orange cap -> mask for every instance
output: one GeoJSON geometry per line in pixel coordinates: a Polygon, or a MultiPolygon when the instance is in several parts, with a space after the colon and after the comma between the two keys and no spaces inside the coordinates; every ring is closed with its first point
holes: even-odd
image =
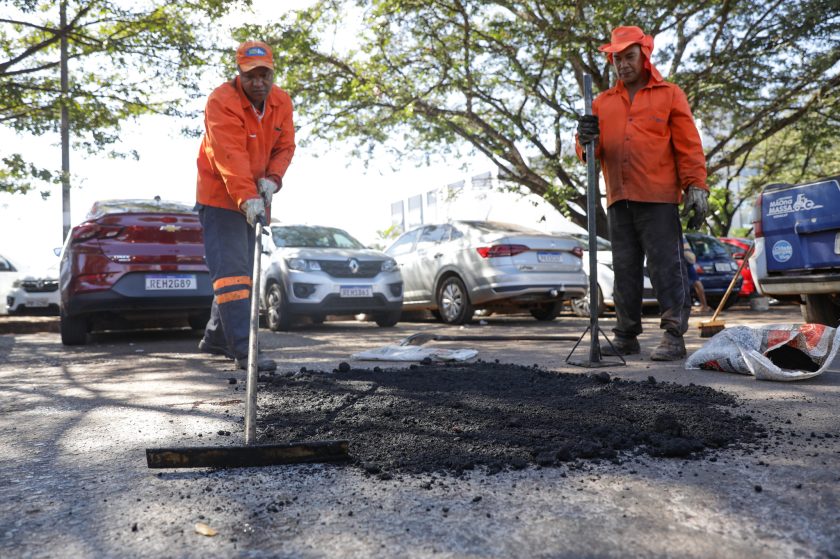
{"type": "Polygon", "coordinates": [[[242,43],[237,49],[236,54],[236,62],[242,72],[247,72],[257,67],[264,67],[274,70],[272,50],[266,43],[259,41],[251,40],[242,43]]]}
{"type": "Polygon", "coordinates": [[[611,34],[611,43],[599,47],[598,51],[609,53],[621,52],[628,47],[634,44],[643,44],[646,37],[641,28],[634,26],[621,26],[614,29],[611,34]]]}
{"type": "Polygon", "coordinates": [[[644,58],[644,67],[648,69],[656,81],[662,81],[662,77],[658,71],[651,63],[651,56],[654,46],[654,38],[650,35],[645,35],[644,31],[640,28],[635,26],[619,26],[614,29],[611,34],[611,42],[607,44],[600,46],[598,50],[607,54],[608,62],[613,64],[613,53],[617,53],[622,51],[634,44],[639,44],[644,58]]]}

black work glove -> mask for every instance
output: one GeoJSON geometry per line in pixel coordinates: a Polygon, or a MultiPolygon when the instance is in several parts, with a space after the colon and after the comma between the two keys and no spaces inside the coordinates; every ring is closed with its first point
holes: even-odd
{"type": "Polygon", "coordinates": [[[585,145],[591,142],[597,142],[599,134],[599,121],[597,116],[593,115],[583,115],[578,120],[578,129],[577,127],[578,140],[581,145],[585,145]]]}
{"type": "Polygon", "coordinates": [[[691,185],[687,189],[684,201],[684,208],[682,214],[684,217],[692,214],[687,223],[687,229],[696,230],[705,222],[705,218],[709,211],[708,199],[709,195],[708,191],[697,186],[691,185]]]}

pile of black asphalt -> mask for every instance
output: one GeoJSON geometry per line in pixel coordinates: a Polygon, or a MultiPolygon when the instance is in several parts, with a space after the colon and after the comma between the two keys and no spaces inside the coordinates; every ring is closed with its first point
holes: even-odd
{"type": "Polygon", "coordinates": [[[426,364],[397,369],[355,369],[344,363],[332,372],[306,371],[261,377],[259,395],[258,438],[261,443],[288,441],[349,439],[352,462],[370,474],[387,478],[396,473],[443,472],[457,474],[484,467],[489,473],[532,466],[551,467],[602,459],[620,464],[640,454],[656,457],[698,458],[714,449],[747,448],[768,435],[732,395],[707,387],[661,382],[650,376],[646,381],[626,381],[603,371],[586,374],[565,374],[527,366],[480,362],[461,364],[426,364]]]}

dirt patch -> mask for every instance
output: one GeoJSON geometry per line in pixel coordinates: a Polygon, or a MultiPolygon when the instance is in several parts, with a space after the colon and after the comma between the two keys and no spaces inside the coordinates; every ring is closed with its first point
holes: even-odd
{"type": "Polygon", "coordinates": [[[414,365],[409,369],[360,369],[341,367],[331,373],[307,372],[263,378],[259,394],[259,442],[317,439],[350,439],[352,459],[369,473],[384,476],[399,472],[412,473],[439,471],[459,472],[484,465],[490,472],[533,465],[552,466],[579,460],[608,459],[619,463],[629,455],[640,453],[665,457],[692,457],[712,449],[750,442],[766,436],[763,428],[747,414],[734,413],[739,404],[733,396],[702,386],[658,382],[652,377],[643,382],[621,380],[603,371],[589,375],[567,374],[516,365],[480,362],[467,364],[414,365]]]}

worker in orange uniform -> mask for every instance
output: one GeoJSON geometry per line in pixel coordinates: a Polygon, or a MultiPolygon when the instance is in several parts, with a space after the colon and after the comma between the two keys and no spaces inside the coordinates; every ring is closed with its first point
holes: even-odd
{"type": "MultiPolygon", "coordinates": [[[[274,65],[271,47],[261,41],[245,41],[235,51],[238,74],[234,79],[216,88],[209,97],[205,109],[205,132],[198,155],[197,206],[204,233],[206,259],[215,295],[208,324],[198,349],[207,353],[222,354],[234,359],[238,368],[247,370],[250,315],[251,277],[254,262],[255,226],[258,219],[264,222],[274,194],[280,190],[283,177],[292,159],[295,149],[292,103],[289,94],[274,84],[274,65]]],[[[274,371],[277,365],[273,360],[258,356],[258,371],[274,371]]]]}
{"type": "Polygon", "coordinates": [[[700,137],[684,92],[675,84],[665,81],[651,62],[653,39],[639,28],[622,26],[613,30],[610,43],[600,47],[619,76],[616,86],[602,93],[593,101],[592,114],[578,120],[577,152],[581,160],[585,158],[584,144],[595,142],[595,155],[601,162],[606,184],[609,227],[612,244],[617,321],[612,347],[603,346],[602,353],[626,355],[641,353],[637,337],[643,331],[641,318],[644,262],[646,257],[651,282],[659,303],[663,336],[650,356],[652,360],[671,361],[685,358],[686,352],[683,335],[687,331],[691,300],[688,279],[682,257],[682,233],[678,205],[684,201],[684,215],[689,215],[688,228],[695,229],[703,223],[708,210],[705,158],[700,137]]]}

